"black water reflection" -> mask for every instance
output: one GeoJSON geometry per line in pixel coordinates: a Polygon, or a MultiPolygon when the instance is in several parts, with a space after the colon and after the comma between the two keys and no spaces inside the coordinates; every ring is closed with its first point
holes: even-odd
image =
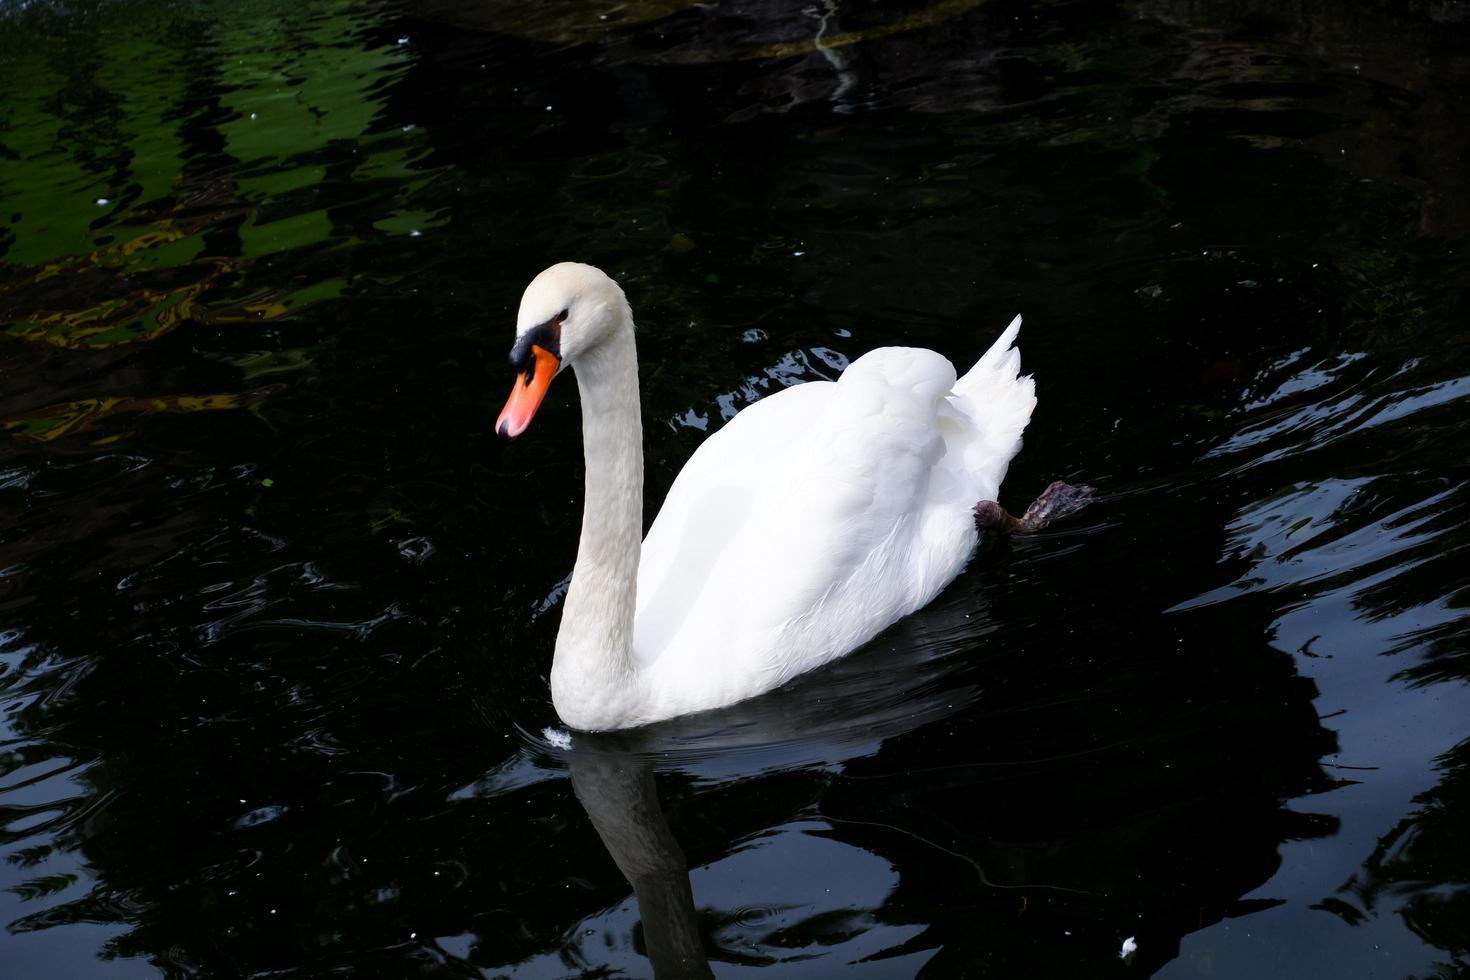
{"type": "Polygon", "coordinates": [[[1464,861],[1467,494],[1464,121],[1465,25],[1452,5],[1352,3],[919,3],[352,6],[255,2],[225,11],[146,3],[0,8],[0,199],[0,423],[0,808],[0,956],[9,975],[649,975],[649,953],[700,946],[718,975],[1327,975],[1464,973],[1470,864],[1464,861]],[[1054,476],[1083,477],[1108,491],[1093,513],[1053,536],[990,546],[938,604],[858,655],[759,703],[624,742],[575,740],[569,756],[521,733],[553,725],[543,676],[576,533],[579,438],[571,395],[547,407],[533,439],[503,450],[488,430],[516,295],[544,260],[595,256],[629,287],[643,336],[651,507],[697,442],[742,405],[882,343],[924,343],[962,360],[1018,309],[1044,397],[1006,489],[1023,500],[1054,476]],[[614,825],[653,827],[661,901],[640,908],[576,800],[598,784],[614,825]]]}

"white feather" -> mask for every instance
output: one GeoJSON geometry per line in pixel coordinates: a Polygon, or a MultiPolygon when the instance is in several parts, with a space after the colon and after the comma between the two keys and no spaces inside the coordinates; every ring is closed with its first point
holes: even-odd
{"type": "Polygon", "coordinates": [[[701,446],[680,473],[642,546],[634,630],[634,654],[652,697],[651,714],[666,717],[728,704],[760,693],[860,646],[889,625],[930,602],[964,568],[978,540],[972,507],[982,499],[994,500],[1035,402],[1032,379],[1018,377],[1019,355],[1011,346],[1021,323],[1018,317],[979,363],[957,383],[953,366],[937,352],[907,348],[876,349],[855,361],[836,382],[813,382],[781,391],[744,410],[701,446]]]}

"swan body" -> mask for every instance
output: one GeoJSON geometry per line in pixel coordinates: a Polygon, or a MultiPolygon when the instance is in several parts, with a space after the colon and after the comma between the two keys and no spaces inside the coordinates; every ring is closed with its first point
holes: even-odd
{"type": "Polygon", "coordinates": [[[835,382],[815,381],[780,391],[744,409],[699,447],[680,473],[641,546],[642,445],[633,322],[626,300],[612,279],[590,266],[561,262],[536,277],[523,296],[514,364],[525,372],[496,426],[507,437],[523,431],[552,375],[572,365],[581,388],[587,475],[585,511],[578,557],[568,591],[551,674],[554,707],[568,726],[589,731],[625,728],[743,701],[856,649],[892,623],[929,603],[963,569],[978,542],[975,504],[994,500],[1035,405],[1034,382],[1019,375],[1018,316],[963,378],[938,352],[912,348],[881,348],[856,359],[835,382]]]}

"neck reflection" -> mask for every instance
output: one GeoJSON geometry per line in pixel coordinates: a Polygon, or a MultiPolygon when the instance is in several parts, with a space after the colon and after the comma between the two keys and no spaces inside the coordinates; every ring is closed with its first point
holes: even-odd
{"type": "Polygon", "coordinates": [[[713,977],[702,941],[684,854],[668,825],[657,795],[650,759],[591,736],[582,736],[569,754],[568,767],[574,792],[589,816],[600,839],[634,891],[642,921],[646,952],[658,980],[713,977]]]}

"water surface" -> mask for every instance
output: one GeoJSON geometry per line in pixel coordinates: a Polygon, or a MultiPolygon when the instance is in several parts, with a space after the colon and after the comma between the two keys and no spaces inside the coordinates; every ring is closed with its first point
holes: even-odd
{"type": "Polygon", "coordinates": [[[1455,3],[920,0],[907,3],[296,3],[182,4],[0,4],[0,944],[10,977],[633,976],[866,976],[1470,977],[1470,565],[1467,109],[1470,20],[1455,3]],[[528,436],[506,446],[493,435],[519,290],[542,266],[567,257],[598,263],[624,283],[639,321],[650,513],[690,452],[745,404],[895,342],[973,360],[1017,311],[1041,402],[1002,495],[1017,510],[1055,477],[1097,485],[1099,504],[1041,536],[990,542],[940,600],[845,660],[752,703],[628,736],[551,744],[546,672],[580,519],[581,447],[574,385],[557,385],[528,436]]]}

